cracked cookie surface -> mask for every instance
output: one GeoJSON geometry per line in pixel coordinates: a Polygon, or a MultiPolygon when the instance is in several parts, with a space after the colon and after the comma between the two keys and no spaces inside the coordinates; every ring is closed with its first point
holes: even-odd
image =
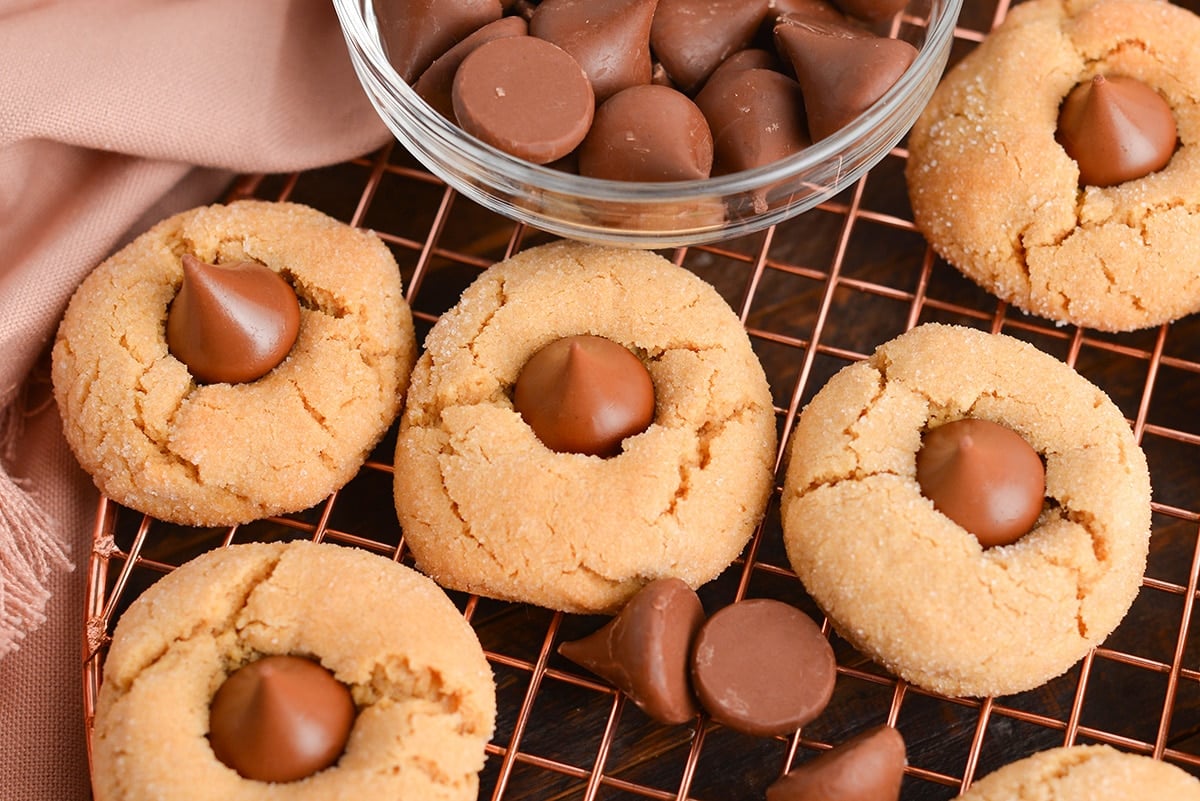
{"type": "Polygon", "coordinates": [[[61,323],[53,354],[54,388],[68,442],[101,491],[119,503],[164,520],[191,525],[228,525],[312,506],[350,479],[398,413],[416,351],[411,315],[403,296],[398,268],[386,246],[374,236],[298,204],[242,201],[194,209],[164,220],[97,267],[78,288],[61,323]],[[284,361],[256,382],[198,384],[185,365],[169,352],[165,334],[166,313],[182,282],[181,258],[188,252],[207,262],[258,261],[286,278],[300,299],[300,336],[284,361]]]}
{"type": "Polygon", "coordinates": [[[869,656],[913,684],[948,695],[975,696],[1002,695],[1031,689],[1066,671],[1117,627],[1139,590],[1150,540],[1150,486],[1146,460],[1123,416],[1105,394],[1065,364],[1019,340],[960,327],[927,323],[881,346],[870,358],[839,371],[802,412],[792,437],[782,503],[785,544],[792,567],[841,635],[869,656]],[[984,549],[975,537],[940,513],[922,493],[916,477],[916,457],[925,428],[969,416],[990,420],[1014,429],[1042,456],[1046,469],[1046,502],[1034,529],[1011,545],[984,549]]]}
{"type": "Polygon", "coordinates": [[[1169,321],[1200,309],[1200,120],[1200,16],[1161,0],[1033,0],[1014,7],[1004,22],[947,74],[910,134],[906,173],[916,224],[941,256],[984,288],[1021,309],[1053,320],[1109,331],[1133,330],[1169,321]],[[1060,103],[1076,85],[1098,74],[1134,77],[1161,93],[1175,114],[1179,145],[1170,162],[1158,172],[1106,188],[1079,185],[1079,168],[1055,139],[1060,103]]]}
{"type": "Polygon", "coordinates": [[[736,558],[761,518],[771,487],[776,438],[772,401],[765,376],[739,320],[711,286],[654,253],[558,242],[527,250],[486,270],[432,329],[414,372],[395,457],[395,500],[404,535],[419,567],[444,586],[574,612],[613,611],[651,579],[675,576],[696,587],[715,576],[736,558]],[[511,391],[521,368],[533,353],[555,339],[574,334],[595,334],[626,346],[644,362],[655,384],[655,420],[646,431],[623,440],[622,452],[612,458],[553,452],[540,442],[512,405],[511,391]]]}
{"type": "Polygon", "coordinates": [[[250,543],[207,552],[167,575],[143,593],[120,618],[105,665],[97,707],[93,743],[93,783],[97,801],[143,801],[153,798],[244,800],[258,799],[413,798],[447,801],[474,799],[495,717],[495,692],[492,674],[474,632],[441,589],[416,571],[362,550],[298,540],[290,543],[250,543]],[[271,653],[315,658],[352,692],[357,714],[346,748],[337,764],[299,781],[274,784],[245,779],[219,761],[207,741],[209,702],[226,677],[244,664],[271,653]]]}
{"type": "Polygon", "coordinates": [[[1055,747],[1002,767],[976,782],[960,797],[959,801],[1089,801],[1100,798],[1106,801],[1143,801],[1150,798],[1177,801],[1200,801],[1200,782],[1181,768],[1146,756],[1120,751],[1105,745],[1055,747]]]}

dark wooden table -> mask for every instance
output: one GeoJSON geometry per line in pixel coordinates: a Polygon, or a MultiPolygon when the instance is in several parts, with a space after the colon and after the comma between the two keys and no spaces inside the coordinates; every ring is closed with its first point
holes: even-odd
{"type": "MultiPolygon", "coordinates": [[[[604,619],[557,614],[541,609],[452,594],[477,631],[496,676],[500,710],[479,797],[509,801],[565,799],[762,799],[765,788],[787,768],[873,724],[892,722],[907,740],[909,761],[903,801],[949,799],[976,777],[1034,751],[1067,743],[1100,742],[1165,759],[1200,775],[1200,654],[1190,631],[1200,563],[1197,535],[1200,506],[1200,318],[1120,336],[1063,327],[1010,310],[934,257],[912,225],[903,174],[903,145],[842,196],[770,231],[711,245],[664,253],[712,283],[742,317],[773,388],[780,433],[790,432],[797,410],[840,368],[920,321],[957,323],[1017,336],[1063,359],[1110,394],[1128,418],[1149,459],[1155,496],[1151,558],[1142,590],[1124,623],[1092,656],[1040,689],[1001,699],[941,698],[899,682],[834,636],[840,674],[833,701],[821,717],[790,739],[755,739],[704,721],[669,728],[655,724],[613,690],[555,654],[556,643],[593,631],[604,619]]],[[[378,232],[396,253],[421,337],[482,269],[517,250],[547,238],[457,197],[397,147],[337,166],[293,175],[246,177],[229,195],[293,200],[378,232]]],[[[92,563],[84,689],[90,711],[111,626],[132,599],[164,572],[207,549],[234,541],[320,538],[405,558],[391,498],[392,431],[354,480],[325,503],[305,512],[227,530],[188,529],[160,523],[103,501],[92,563]]],[[[782,598],[823,619],[792,573],[783,552],[777,498],[743,558],[700,591],[709,613],[743,595],[782,598]]],[[[966,0],[951,60],[967,53],[1008,10],[1007,0],[966,0]]]]}

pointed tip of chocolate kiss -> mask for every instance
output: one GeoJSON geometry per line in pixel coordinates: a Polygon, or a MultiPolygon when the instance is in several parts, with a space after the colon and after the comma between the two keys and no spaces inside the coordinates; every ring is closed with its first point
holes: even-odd
{"type": "Polygon", "coordinates": [[[775,35],[779,48],[790,60],[802,88],[811,138],[815,142],[830,136],[857,118],[885,94],[916,59],[917,50],[906,41],[876,35],[832,23],[806,20],[806,24],[781,24],[776,26],[775,35]]]}
{"type": "Polygon", "coordinates": [[[681,579],[669,578],[654,581],[642,588],[609,623],[594,633],[579,640],[561,643],[558,649],[561,655],[607,680],[624,693],[650,717],[660,722],[674,724],[686,722],[698,714],[698,707],[691,691],[688,674],[691,644],[704,619],[703,608],[696,593],[681,579]]]}
{"type": "Polygon", "coordinates": [[[1090,80],[1079,83],[1065,98],[1060,109],[1056,137],[1063,149],[1078,165],[1081,185],[1103,187],[1112,186],[1149,175],[1162,169],[1171,159],[1177,147],[1178,135],[1174,114],[1169,104],[1156,90],[1139,80],[1126,76],[1097,74],[1090,80]]]}
{"type": "Polygon", "coordinates": [[[889,726],[880,726],[864,732],[803,764],[772,784],[766,792],[767,801],[898,801],[907,760],[905,743],[898,730],[889,726]]]}
{"type": "Polygon", "coordinates": [[[588,75],[598,106],[622,89],[650,83],[652,71],[650,33],[657,0],[590,0],[584,3],[542,3],[536,6],[530,21],[530,33],[561,47],[572,55],[588,75]]]}
{"type": "Polygon", "coordinates": [[[694,94],[728,55],[749,46],[768,14],[768,0],[676,0],[670,3],[659,3],[655,10],[650,37],[651,48],[675,84],[687,94],[694,94]]]}

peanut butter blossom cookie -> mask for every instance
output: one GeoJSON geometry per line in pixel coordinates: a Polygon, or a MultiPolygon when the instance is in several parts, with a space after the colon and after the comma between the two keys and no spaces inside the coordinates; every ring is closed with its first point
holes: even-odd
{"type": "Polygon", "coordinates": [[[762,516],[771,488],[776,439],[772,401],[763,371],[736,316],[710,285],[653,253],[558,241],[523,252],[487,270],[432,329],[414,372],[395,455],[395,502],[404,534],[419,567],[444,586],[569,611],[615,611],[650,580],[675,576],[693,588],[714,577],[736,558],[762,516]]]}
{"type": "Polygon", "coordinates": [[[474,632],[440,588],[414,570],[361,550],[297,540],[291,543],[245,544],[208,552],[162,578],[134,602],[117,623],[97,703],[93,743],[93,785],[97,801],[145,801],[163,798],[232,801],[257,799],[412,798],[442,801],[474,800],[496,712],[493,677],[474,632]]]}
{"type": "Polygon", "coordinates": [[[782,500],[782,518],[788,557],[795,571],[841,635],[871,657],[913,684],[944,694],[970,696],[1002,695],[1031,689],[1066,671],[1117,627],[1140,588],[1150,535],[1150,487],[1146,461],[1124,417],[1106,395],[1063,363],[1019,340],[960,327],[927,323],[883,345],[872,356],[837,373],[802,412],[793,435],[782,500]]]}
{"type": "Polygon", "coordinates": [[[1091,801],[1102,798],[1106,801],[1144,801],[1148,799],[1170,799],[1174,801],[1200,801],[1200,781],[1180,768],[1145,756],[1118,751],[1107,745],[1065,747],[1047,750],[1005,766],[976,782],[960,797],[960,801],[1005,801],[1036,798],[1040,801],[1091,801]]]}
{"type": "Polygon", "coordinates": [[[309,507],[349,480],[398,413],[416,351],[412,323],[394,259],[379,238],[296,204],[244,201],[190,210],[161,222],[96,268],[77,290],[62,321],[53,353],[54,388],[68,442],[101,491],[119,503],[161,519],[189,525],[228,525],[309,507]]]}
{"type": "Polygon", "coordinates": [[[910,133],[907,178],[916,224],[941,256],[982,286],[1017,307],[1052,320],[1111,331],[1133,330],[1166,322],[1200,309],[1200,118],[1200,16],[1160,0],[1033,0],[1013,7],[1005,22],[948,74],[910,133]]]}

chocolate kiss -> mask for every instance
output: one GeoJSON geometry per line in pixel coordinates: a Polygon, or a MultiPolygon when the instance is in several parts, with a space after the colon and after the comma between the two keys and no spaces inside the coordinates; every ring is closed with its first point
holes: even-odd
{"type": "Polygon", "coordinates": [[[892,727],[881,726],[862,733],[805,763],[772,784],[767,790],[766,801],[898,801],[906,760],[906,746],[900,733],[892,727]]]}
{"type": "Polygon", "coordinates": [[[335,763],[343,752],[355,719],[355,708],[349,689],[318,663],[302,657],[274,655],[252,662],[231,674],[218,689],[210,704],[209,735],[211,747],[219,760],[246,778],[266,782],[290,782],[309,776],[335,763]]]}
{"type": "Polygon", "coordinates": [[[794,20],[776,25],[774,32],[778,46],[791,61],[803,94],[810,135],[815,143],[844,127],[875,103],[900,77],[916,58],[918,52],[912,45],[901,40],[862,34],[845,26],[814,20],[794,20]]]}
{"type": "Polygon", "coordinates": [[[821,20],[843,24],[847,24],[847,20],[839,9],[825,0],[769,0],[768,20],[774,22],[785,16],[821,20]]]}
{"type": "Polygon", "coordinates": [[[436,110],[451,121],[455,120],[452,96],[454,76],[465,57],[484,44],[498,38],[528,35],[528,24],[521,16],[506,16],[484,26],[459,42],[440,56],[423,72],[413,86],[414,90],[436,110]]]}
{"type": "Polygon", "coordinates": [[[650,582],[632,598],[615,618],[598,631],[583,639],[559,644],[559,654],[606,679],[624,693],[650,717],[666,724],[676,724],[688,721],[699,713],[690,689],[688,674],[691,643],[704,621],[703,608],[695,592],[679,578],[665,578],[650,582]]]}
{"type": "Polygon", "coordinates": [[[566,337],[552,342],[533,355],[522,369],[515,384],[513,400],[514,406],[541,441],[550,449],[559,452],[606,456],[617,455],[624,439],[645,430],[654,419],[654,387],[650,375],[638,357],[621,345],[601,337],[583,335],[566,337]]]}
{"type": "Polygon", "coordinates": [[[494,39],[479,46],[465,58],[455,73],[452,89],[452,101],[455,119],[464,131],[511,155],[539,164],[548,164],[569,155],[583,140],[593,120],[595,101],[592,86],[582,68],[570,54],[552,43],[534,36],[513,36],[494,39]]]}
{"type": "Polygon", "coordinates": [[[916,458],[916,476],[922,492],[940,512],[975,536],[985,548],[1015,542],[1032,528],[1042,509],[1045,493],[1045,473],[1041,459],[1024,438],[1007,427],[982,419],[966,418],[928,430],[916,458]]]}
{"type": "Polygon", "coordinates": [[[573,56],[588,76],[598,104],[626,87],[651,83],[650,32],[657,0],[544,0],[535,10],[529,24],[530,34],[554,43],[573,56]]]}
{"type": "Polygon", "coordinates": [[[804,107],[799,84],[784,74],[770,69],[729,69],[720,70],[711,77],[695,101],[707,120],[712,134],[714,153],[713,174],[731,173],[772,163],[795,153],[811,144],[804,127],[804,107]]]}
{"type": "Polygon", "coordinates": [[[847,15],[870,21],[879,21],[890,18],[907,6],[909,0],[833,0],[834,4],[840,8],[847,15]]]}
{"type": "Polygon", "coordinates": [[[1079,166],[1081,185],[1105,187],[1142,177],[1162,169],[1170,160],[1176,148],[1177,134],[1175,119],[1170,107],[1158,92],[1140,81],[1129,77],[1096,75],[1092,80],[1078,85],[1069,93],[1060,110],[1056,137],[1067,153],[1079,166]]]}
{"type": "Polygon", "coordinates": [[[499,0],[455,0],[451,2],[436,2],[432,0],[390,0],[390,2],[373,4],[376,9],[383,8],[386,13],[379,15],[378,25],[388,58],[396,71],[405,81],[411,83],[436,59],[457,43],[481,27],[501,17],[504,10],[499,0]]]}
{"type": "Polygon", "coordinates": [[[709,77],[706,84],[718,81],[725,76],[738,71],[753,69],[764,69],[782,72],[782,65],[774,52],[761,48],[748,48],[736,52],[724,60],[709,77]]]}
{"type": "Polygon", "coordinates": [[[597,109],[591,129],[578,150],[579,170],[581,175],[608,179],[651,182],[709,178],[713,161],[713,140],[707,121],[698,106],[683,94],[669,87],[646,84],[630,87],[617,93],[597,109]]]}
{"type": "Polygon", "coordinates": [[[197,381],[208,383],[243,383],[260,378],[284,360],[296,340],[299,330],[299,304],[293,288],[279,274],[256,262],[240,262],[224,265],[209,265],[189,253],[182,258],[183,283],[168,311],[166,337],[170,352],[186,365],[197,381]]]}
{"type": "Polygon", "coordinates": [[[659,0],[654,16],[650,37],[651,47],[673,82],[685,93],[692,93],[725,58],[748,45],[766,17],[768,9],[768,0],[659,0]]]}
{"type": "Polygon", "coordinates": [[[761,737],[783,736],[814,720],[827,707],[836,685],[836,660],[832,647],[818,625],[805,613],[785,602],[765,597],[738,601],[715,612],[696,635],[691,660],[691,682],[698,701],[713,720],[740,732],[761,737]]]}

